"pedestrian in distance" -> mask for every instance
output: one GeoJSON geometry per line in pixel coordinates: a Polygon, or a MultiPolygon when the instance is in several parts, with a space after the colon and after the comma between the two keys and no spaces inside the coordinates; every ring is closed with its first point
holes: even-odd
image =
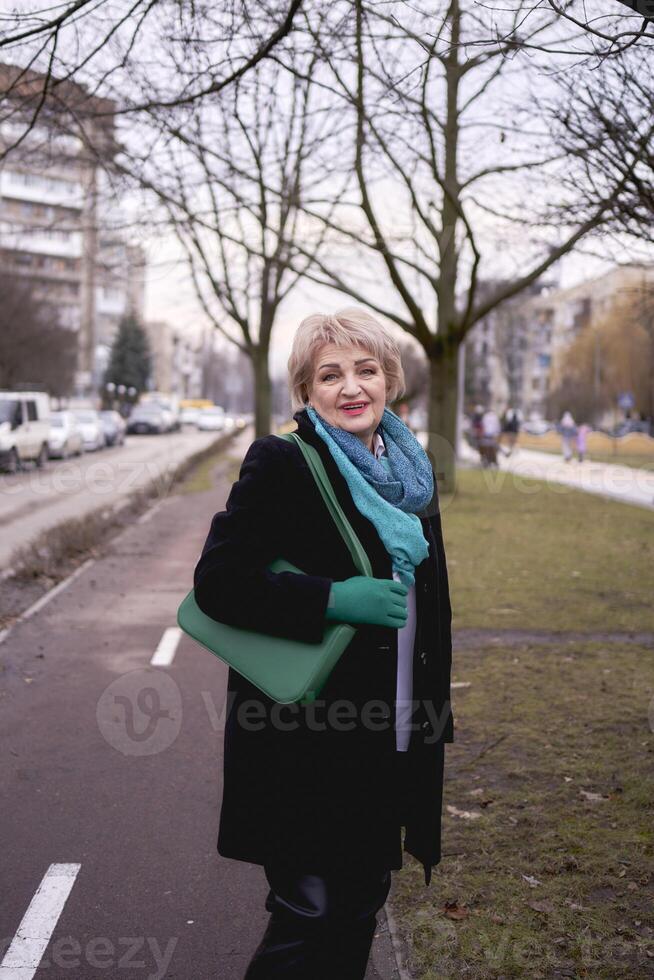
{"type": "Polygon", "coordinates": [[[514,450],[520,428],[519,416],[517,410],[508,406],[502,419],[502,436],[507,446],[503,451],[506,456],[510,456],[514,450]]]}
{"type": "Polygon", "coordinates": [[[481,448],[481,442],[483,433],[482,422],[484,413],[484,409],[482,405],[476,405],[471,417],[471,445],[480,453],[480,460],[482,455],[481,448]]]}
{"type": "Polygon", "coordinates": [[[559,429],[562,441],[562,450],[563,458],[566,463],[571,461],[573,457],[573,442],[577,433],[577,428],[573,416],[569,411],[565,411],[562,417],[559,425],[559,429]]]}
{"type": "Polygon", "coordinates": [[[489,409],[484,412],[481,422],[482,433],[480,443],[480,455],[482,467],[498,467],[497,454],[501,426],[499,418],[496,411],[489,409]]]}
{"type": "Polygon", "coordinates": [[[352,307],[332,315],[315,314],[304,319],[296,332],[289,361],[289,379],[298,435],[318,452],[340,504],[371,561],[373,577],[360,576],[296,444],[269,434],[253,441],[223,510],[215,515],[194,575],[195,598],[204,613],[230,625],[306,642],[320,642],[328,622],[355,624],[357,631],[314,702],[278,705],[230,667],[224,745],[224,783],[217,849],[225,857],[261,865],[269,886],[265,906],[271,918],[245,973],[246,980],[363,980],[379,912],[387,899],[393,869],[402,868],[403,849],[423,864],[426,885],[440,860],[444,744],[454,740],[450,702],[451,610],[437,489],[430,459],[406,425],[388,407],[404,390],[399,348],[389,333],[366,311],[352,307]],[[266,567],[280,555],[305,573],[273,572],[266,567]]]}
{"type": "Polygon", "coordinates": [[[591,430],[589,426],[585,423],[581,423],[577,429],[576,438],[576,444],[578,460],[579,462],[583,462],[587,452],[587,437],[591,430]]]}

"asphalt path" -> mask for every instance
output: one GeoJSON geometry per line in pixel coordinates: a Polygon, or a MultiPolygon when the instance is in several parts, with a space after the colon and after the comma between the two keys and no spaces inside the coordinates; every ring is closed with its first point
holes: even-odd
{"type": "MultiPolygon", "coordinates": [[[[0,648],[0,737],[3,792],[0,861],[0,980],[126,978],[196,980],[240,980],[267,922],[265,880],[259,867],[218,857],[216,850],[222,771],[222,715],[226,686],[226,667],[175,628],[176,607],[191,586],[192,573],[214,512],[223,507],[228,486],[218,464],[214,489],[194,494],[171,492],[150,517],[128,527],[110,547],[33,616],[16,624],[0,648]]],[[[368,977],[397,977],[385,919],[381,922],[368,977]]],[[[241,457],[252,437],[246,429],[225,451],[241,457]]]]}

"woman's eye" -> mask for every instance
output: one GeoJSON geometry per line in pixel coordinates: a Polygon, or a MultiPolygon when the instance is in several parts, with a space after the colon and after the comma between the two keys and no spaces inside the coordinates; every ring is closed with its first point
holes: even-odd
{"type": "MultiPolygon", "coordinates": [[[[321,382],[327,382],[332,379],[338,376],[334,373],[329,373],[321,377],[321,382]]],[[[365,373],[367,372],[374,375],[376,373],[376,369],[367,367],[369,368],[363,368],[360,373],[365,373]]]]}

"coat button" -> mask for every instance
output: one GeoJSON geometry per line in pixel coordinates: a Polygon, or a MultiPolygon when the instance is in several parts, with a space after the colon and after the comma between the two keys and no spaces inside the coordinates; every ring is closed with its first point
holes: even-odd
{"type": "Polygon", "coordinates": [[[427,731],[428,730],[430,726],[430,721],[426,721],[422,723],[421,727],[423,731],[427,731]]]}
{"type": "Polygon", "coordinates": [[[429,587],[427,582],[426,581],[423,585],[423,592],[426,593],[429,591],[429,587]]]}
{"type": "Polygon", "coordinates": [[[425,663],[426,665],[427,657],[426,651],[422,651],[420,655],[420,658],[424,666],[425,663]]]}

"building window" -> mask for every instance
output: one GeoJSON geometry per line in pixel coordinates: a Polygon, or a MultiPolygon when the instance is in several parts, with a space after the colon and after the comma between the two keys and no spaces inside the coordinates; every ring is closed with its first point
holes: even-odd
{"type": "Polygon", "coordinates": [[[79,192],[79,184],[64,179],[44,177],[35,174],[27,173],[11,172],[7,171],[6,176],[10,182],[27,187],[39,188],[47,191],[64,193],[69,196],[77,196],[79,192]]]}

